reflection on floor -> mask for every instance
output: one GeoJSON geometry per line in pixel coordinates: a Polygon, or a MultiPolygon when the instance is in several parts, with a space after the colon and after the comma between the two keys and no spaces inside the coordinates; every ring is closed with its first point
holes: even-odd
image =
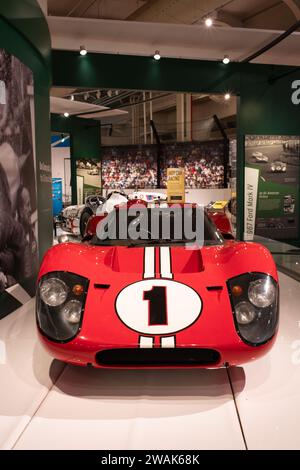
{"type": "Polygon", "coordinates": [[[0,369],[1,377],[0,400],[0,447],[20,449],[139,449],[245,449],[245,444],[250,448],[300,448],[300,436],[298,432],[298,423],[300,419],[300,401],[298,397],[300,385],[300,349],[299,308],[300,298],[299,283],[281,274],[281,319],[280,332],[276,345],[268,356],[252,364],[230,370],[230,376],[234,391],[237,409],[234,402],[226,370],[160,371],[122,371],[96,370],[66,366],[50,358],[40,347],[36,338],[34,319],[34,301],[0,321],[0,369]]]}

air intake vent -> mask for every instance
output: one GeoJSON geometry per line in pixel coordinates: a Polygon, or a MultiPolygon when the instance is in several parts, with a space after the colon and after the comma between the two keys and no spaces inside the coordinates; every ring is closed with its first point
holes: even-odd
{"type": "Polygon", "coordinates": [[[140,348],[119,348],[100,351],[96,355],[96,360],[99,365],[106,366],[126,366],[145,367],[158,366],[162,367],[175,366],[201,366],[217,364],[220,360],[220,354],[216,351],[211,349],[191,348],[156,348],[146,349],[140,348]]]}

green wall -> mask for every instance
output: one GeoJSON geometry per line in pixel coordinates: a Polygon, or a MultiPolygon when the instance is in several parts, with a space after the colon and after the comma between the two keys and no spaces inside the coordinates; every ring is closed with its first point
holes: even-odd
{"type": "Polygon", "coordinates": [[[72,204],[77,204],[76,164],[76,160],[93,158],[99,160],[101,159],[101,122],[90,119],[86,119],[73,117],[66,118],[63,116],[52,114],[51,117],[51,127],[52,131],[70,134],[71,169],[72,204]]]}
{"type": "Polygon", "coordinates": [[[53,51],[52,59],[53,67],[53,81],[55,86],[89,87],[94,88],[102,87],[189,92],[223,93],[229,91],[233,94],[238,95],[238,126],[237,130],[238,138],[238,185],[237,189],[238,207],[238,235],[240,239],[243,233],[244,165],[244,149],[243,142],[245,134],[281,134],[300,135],[300,105],[293,105],[291,99],[291,82],[296,79],[300,80],[300,70],[294,67],[254,64],[231,63],[227,66],[219,62],[173,59],[162,58],[159,62],[150,57],[127,56],[89,53],[86,57],[80,56],[78,52],[66,51],[53,51]]]}
{"type": "Polygon", "coordinates": [[[52,243],[52,192],[51,183],[40,183],[39,161],[51,165],[50,139],[49,100],[49,89],[51,81],[51,66],[50,61],[51,47],[50,36],[46,20],[36,0],[12,0],[6,1],[0,0],[0,46],[17,57],[32,70],[34,78],[35,108],[35,123],[37,166],[37,192],[38,214],[39,247],[41,256],[52,243]]]}

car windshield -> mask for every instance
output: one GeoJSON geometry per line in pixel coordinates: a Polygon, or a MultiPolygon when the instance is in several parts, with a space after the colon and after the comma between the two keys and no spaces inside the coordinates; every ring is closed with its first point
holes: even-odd
{"type": "Polygon", "coordinates": [[[99,232],[91,238],[90,243],[94,245],[111,246],[124,246],[135,247],[149,245],[163,245],[168,246],[196,244],[206,246],[223,244],[223,239],[216,227],[202,208],[199,212],[195,207],[187,209],[183,209],[179,214],[168,208],[143,208],[138,214],[132,215],[126,210],[114,210],[109,216],[107,221],[102,227],[114,228],[113,232],[115,236],[105,238],[99,237],[99,232]],[[121,212],[126,212],[126,218],[125,223],[123,216],[119,217],[121,212]],[[132,230],[135,234],[133,239],[132,230]]]}

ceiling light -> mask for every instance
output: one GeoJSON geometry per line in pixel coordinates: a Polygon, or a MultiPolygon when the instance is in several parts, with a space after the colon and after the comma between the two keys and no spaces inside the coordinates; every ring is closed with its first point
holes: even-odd
{"type": "Polygon", "coordinates": [[[157,50],[156,50],[153,56],[154,59],[158,61],[159,59],[160,61],[161,56],[159,51],[157,50]]]}
{"type": "Polygon", "coordinates": [[[112,96],[112,90],[108,90],[107,93],[107,95],[110,99],[112,96]]]}
{"type": "Polygon", "coordinates": [[[70,100],[73,101],[74,101],[74,97],[73,93],[70,97],[70,100]]]}
{"type": "Polygon", "coordinates": [[[115,95],[118,96],[119,94],[119,90],[115,90],[115,95]]]}
{"type": "Polygon", "coordinates": [[[229,100],[231,97],[230,93],[226,93],[224,96],[225,101],[226,100],[229,100]]]}
{"type": "Polygon", "coordinates": [[[64,117],[68,118],[70,115],[68,112],[64,112],[64,117]]]}
{"type": "Polygon", "coordinates": [[[228,55],[224,55],[223,62],[223,63],[227,65],[228,63],[229,65],[230,59],[228,55]]]}
{"type": "Polygon", "coordinates": [[[85,46],[81,45],[80,48],[80,54],[81,56],[85,56],[87,54],[87,50],[85,46]]]}
{"type": "Polygon", "coordinates": [[[213,24],[213,19],[211,17],[207,17],[205,20],[205,23],[206,27],[211,27],[213,24]]]}

